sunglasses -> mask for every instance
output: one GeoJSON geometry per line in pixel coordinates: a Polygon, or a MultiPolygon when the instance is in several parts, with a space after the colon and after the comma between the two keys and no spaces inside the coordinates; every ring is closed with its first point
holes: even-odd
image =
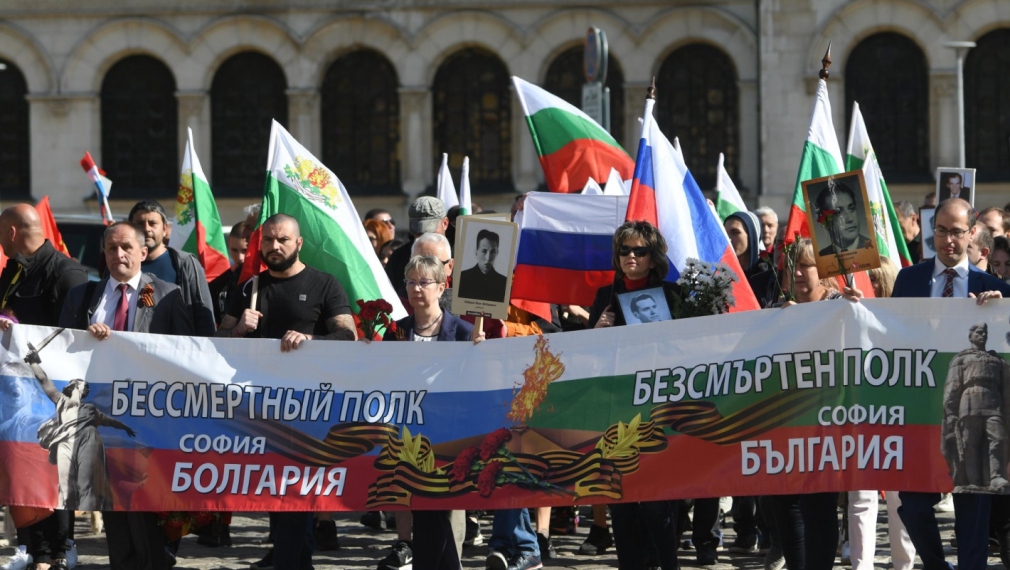
{"type": "Polygon", "coordinates": [[[637,257],[643,257],[650,254],[649,248],[645,246],[630,247],[628,246],[620,246],[619,251],[619,256],[627,256],[633,253],[637,257]]]}

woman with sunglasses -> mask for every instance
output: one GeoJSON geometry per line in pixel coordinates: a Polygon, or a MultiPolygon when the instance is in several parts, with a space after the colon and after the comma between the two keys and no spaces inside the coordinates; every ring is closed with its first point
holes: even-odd
{"type": "MultiPolygon", "coordinates": [[[[625,325],[626,321],[617,298],[619,294],[662,286],[666,294],[668,306],[673,306],[669,285],[663,281],[669,270],[666,241],[656,227],[647,222],[627,222],[616,230],[613,240],[613,265],[615,272],[615,283],[599,288],[590,311],[589,328],[600,328],[625,325]]],[[[657,565],[664,570],[673,570],[678,567],[676,550],[677,544],[675,529],[676,512],[675,501],[652,501],[637,503],[619,503],[610,505],[614,539],[616,546],[619,565],[622,570],[642,570],[657,565]],[[647,560],[649,552],[657,556],[657,561],[647,560]]]]}

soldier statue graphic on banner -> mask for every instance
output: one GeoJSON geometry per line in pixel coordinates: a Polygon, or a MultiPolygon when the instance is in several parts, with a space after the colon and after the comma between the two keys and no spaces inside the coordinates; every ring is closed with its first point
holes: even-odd
{"type": "Polygon", "coordinates": [[[1006,415],[1008,411],[1007,398],[1010,393],[1006,385],[1010,378],[1010,365],[994,351],[987,351],[988,327],[984,322],[971,326],[969,333],[970,348],[961,351],[950,361],[943,401],[943,420],[941,434],[941,449],[954,481],[955,492],[979,492],[1002,493],[1010,492],[1010,483],[1007,479],[1006,415]]]}

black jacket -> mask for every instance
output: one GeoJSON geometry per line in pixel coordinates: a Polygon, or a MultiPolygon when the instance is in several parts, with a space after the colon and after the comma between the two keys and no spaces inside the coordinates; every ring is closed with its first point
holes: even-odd
{"type": "Polygon", "coordinates": [[[71,289],[88,281],[87,272],[81,264],[56,250],[47,239],[36,253],[29,258],[19,254],[9,259],[0,276],[0,297],[7,293],[5,308],[10,308],[20,323],[44,326],[58,326],[60,315],[65,298],[71,289]],[[17,282],[11,283],[18,271],[19,263],[25,267],[17,282]]]}

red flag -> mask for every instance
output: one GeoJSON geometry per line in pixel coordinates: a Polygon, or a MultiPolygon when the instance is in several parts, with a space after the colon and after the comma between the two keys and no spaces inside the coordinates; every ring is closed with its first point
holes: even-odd
{"type": "Polygon", "coordinates": [[[36,209],[40,217],[44,237],[52,243],[56,250],[70,257],[69,251],[58,228],[51,209],[48,194],[36,205],[36,209]]]}
{"type": "Polygon", "coordinates": [[[239,279],[239,283],[243,283],[249,279],[265,270],[266,266],[262,262],[260,246],[261,238],[261,227],[257,226],[249,238],[246,255],[243,264],[239,279]]]}

